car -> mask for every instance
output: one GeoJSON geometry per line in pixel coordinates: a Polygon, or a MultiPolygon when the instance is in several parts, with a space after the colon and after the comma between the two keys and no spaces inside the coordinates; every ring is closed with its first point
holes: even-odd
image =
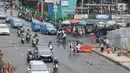
{"type": "Polygon", "coordinates": [[[7,35],[9,35],[10,34],[9,27],[5,24],[0,24],[0,34],[7,35]]]}
{"type": "Polygon", "coordinates": [[[11,17],[7,17],[6,19],[6,23],[10,23],[11,17]]]}
{"type": "Polygon", "coordinates": [[[25,72],[28,73],[50,73],[50,70],[44,62],[39,60],[33,60],[35,61],[30,61],[27,68],[29,69],[25,72]]]}
{"type": "Polygon", "coordinates": [[[6,19],[7,17],[5,13],[0,13],[0,19],[6,19]]]}
{"type": "Polygon", "coordinates": [[[53,62],[53,55],[51,51],[48,46],[39,46],[39,44],[36,48],[38,49],[39,59],[45,62],[53,62]]]}
{"type": "Polygon", "coordinates": [[[10,21],[11,27],[13,28],[17,28],[19,26],[23,26],[23,24],[21,20],[17,17],[12,17],[10,21]]]}
{"type": "Polygon", "coordinates": [[[49,34],[56,35],[57,30],[56,29],[53,25],[53,24],[47,22],[43,22],[42,26],[41,24],[40,27],[40,32],[42,33],[49,34]]]}

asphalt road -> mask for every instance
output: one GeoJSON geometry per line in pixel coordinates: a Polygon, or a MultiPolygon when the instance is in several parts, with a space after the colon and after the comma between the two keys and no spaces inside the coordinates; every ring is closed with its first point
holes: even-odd
{"type": "MultiPolygon", "coordinates": [[[[63,46],[57,46],[56,42],[56,38],[55,36],[51,36],[47,35],[39,34],[39,38],[40,40],[39,45],[47,46],[47,45],[50,40],[53,41],[54,47],[54,54],[58,59],[60,63],[59,68],[59,73],[129,73],[128,71],[109,61],[98,55],[94,53],[84,53],[74,56],[69,57],[69,50],[67,49],[63,49],[63,46]]],[[[25,73],[27,69],[26,60],[26,54],[28,49],[32,49],[33,51],[33,46],[32,48],[31,44],[21,44],[20,39],[18,36],[17,38],[16,29],[14,29],[10,28],[11,33],[10,36],[0,36],[0,49],[2,49],[4,53],[4,60],[11,63],[15,66],[19,65],[14,73],[25,73]]],[[[79,38],[67,37],[67,38],[72,40],[76,39],[80,39],[81,40],[86,44],[90,44],[90,38],[86,36],[87,37],[79,38]]],[[[30,25],[31,23],[24,20],[22,20],[23,22],[26,26],[26,28],[30,28],[30,25]]],[[[51,63],[47,63],[48,67],[51,68],[52,68],[52,64],[51,63]]],[[[12,13],[17,14],[15,11],[12,13]]],[[[8,13],[6,14],[9,14],[9,10],[8,13]]]]}

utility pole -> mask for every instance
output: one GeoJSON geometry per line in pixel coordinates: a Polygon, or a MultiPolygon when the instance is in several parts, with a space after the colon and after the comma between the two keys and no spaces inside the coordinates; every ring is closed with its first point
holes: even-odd
{"type": "Polygon", "coordinates": [[[43,4],[43,0],[40,0],[41,4],[41,16],[43,16],[44,8],[43,4]]]}
{"type": "Polygon", "coordinates": [[[82,7],[83,9],[84,0],[82,0],[81,3],[81,14],[83,14],[83,10],[82,7]]]}
{"type": "Polygon", "coordinates": [[[103,6],[103,1],[101,0],[101,15],[103,12],[103,7],[102,4],[103,6]]]}

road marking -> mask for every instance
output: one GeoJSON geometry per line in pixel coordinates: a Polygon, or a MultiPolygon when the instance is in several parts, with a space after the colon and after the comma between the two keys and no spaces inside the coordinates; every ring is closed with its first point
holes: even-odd
{"type": "Polygon", "coordinates": [[[17,48],[18,50],[18,47],[14,46],[16,50],[17,48]]]}
{"type": "Polygon", "coordinates": [[[23,57],[25,56],[21,53],[21,54],[23,57]]]}
{"type": "Polygon", "coordinates": [[[13,42],[10,40],[9,41],[12,45],[13,42]]]}

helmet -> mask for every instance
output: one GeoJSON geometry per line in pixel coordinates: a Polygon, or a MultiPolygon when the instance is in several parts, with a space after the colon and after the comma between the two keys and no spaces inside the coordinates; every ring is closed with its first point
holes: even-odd
{"type": "Polygon", "coordinates": [[[28,51],[31,51],[29,48],[28,51]]]}
{"type": "Polygon", "coordinates": [[[53,42],[49,41],[50,44],[53,42]]]}
{"type": "Polygon", "coordinates": [[[27,31],[30,31],[28,28],[27,31]]]}
{"type": "Polygon", "coordinates": [[[56,56],[54,59],[57,60],[56,56]]]}

